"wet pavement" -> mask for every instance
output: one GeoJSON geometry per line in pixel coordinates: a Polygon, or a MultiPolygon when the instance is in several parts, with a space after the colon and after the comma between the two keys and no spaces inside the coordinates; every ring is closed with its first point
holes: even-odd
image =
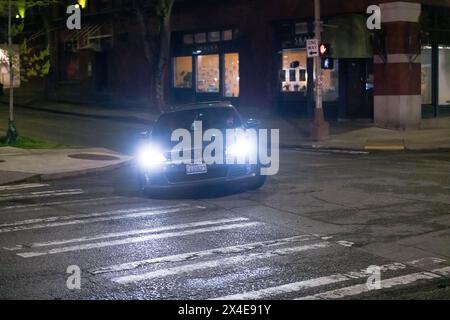
{"type": "Polygon", "coordinates": [[[74,179],[0,187],[0,298],[13,299],[338,299],[450,299],[450,153],[387,153],[355,154],[286,150],[281,152],[280,174],[270,178],[261,190],[252,192],[222,188],[166,195],[156,199],[139,193],[133,167],[74,179]],[[79,267],[81,272],[81,289],[71,290],[67,286],[69,266],[79,267]],[[366,269],[371,266],[378,266],[381,274],[378,288],[366,284],[374,275],[366,269]]]}

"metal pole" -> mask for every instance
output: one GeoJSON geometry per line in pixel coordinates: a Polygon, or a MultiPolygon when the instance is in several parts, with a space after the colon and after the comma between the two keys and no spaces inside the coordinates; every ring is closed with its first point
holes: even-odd
{"type": "Polygon", "coordinates": [[[12,38],[12,7],[11,0],[9,0],[8,5],[9,5],[8,24],[8,41],[9,75],[9,84],[10,86],[9,91],[10,95],[9,104],[9,121],[12,122],[14,121],[13,99],[14,97],[13,84],[14,80],[13,59],[12,38]]]}
{"type": "MultiPolygon", "coordinates": [[[[321,64],[321,57],[314,57],[315,64],[316,82],[316,109],[322,109],[322,85],[319,80],[321,80],[322,73],[321,64]]],[[[315,0],[315,36],[320,46],[321,40],[321,7],[320,0],[315,0]]]]}
{"type": "MultiPolygon", "coordinates": [[[[312,130],[311,135],[313,140],[320,141],[328,138],[329,134],[329,124],[325,121],[324,116],[323,106],[322,83],[322,79],[321,56],[314,58],[315,69],[316,77],[315,82],[316,104],[314,110],[314,119],[312,125],[312,130]]],[[[315,36],[320,46],[321,40],[321,15],[320,0],[314,0],[315,32],[315,36]]]]}

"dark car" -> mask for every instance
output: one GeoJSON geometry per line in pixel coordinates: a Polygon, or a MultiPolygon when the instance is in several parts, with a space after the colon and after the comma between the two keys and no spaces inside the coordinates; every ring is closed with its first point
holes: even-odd
{"type": "Polygon", "coordinates": [[[176,188],[186,188],[209,186],[224,184],[236,185],[254,190],[258,189],[264,185],[266,178],[260,174],[260,164],[250,161],[230,163],[226,161],[228,153],[240,153],[257,152],[257,142],[238,144],[235,139],[232,145],[226,138],[226,132],[243,131],[250,129],[257,129],[259,122],[252,119],[245,121],[236,109],[230,103],[220,103],[205,103],[178,107],[177,111],[168,112],[161,115],[150,132],[146,133],[140,143],[137,156],[140,184],[141,190],[160,190],[176,188]],[[211,141],[203,141],[203,134],[212,128],[217,134],[222,133],[223,143],[223,150],[215,150],[209,154],[216,157],[218,152],[222,152],[223,163],[212,163],[203,157],[208,147],[217,137],[211,138],[211,141]],[[179,161],[180,152],[173,149],[179,144],[180,140],[172,141],[172,135],[176,129],[191,135],[192,139],[189,148],[183,148],[185,155],[189,155],[189,161],[179,161]],[[192,143],[197,127],[202,127],[202,140],[200,144],[192,143]],[[196,155],[202,155],[200,162],[196,155]]]}

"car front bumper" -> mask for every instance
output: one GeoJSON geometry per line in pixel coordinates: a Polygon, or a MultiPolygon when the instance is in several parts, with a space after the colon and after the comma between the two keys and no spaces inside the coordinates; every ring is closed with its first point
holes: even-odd
{"type": "Polygon", "coordinates": [[[186,165],[172,165],[168,164],[157,169],[141,171],[141,188],[146,189],[164,190],[166,189],[200,187],[228,184],[244,184],[249,181],[250,181],[259,175],[259,166],[253,165],[215,165],[207,166],[209,172],[202,174],[186,175],[186,165]]]}

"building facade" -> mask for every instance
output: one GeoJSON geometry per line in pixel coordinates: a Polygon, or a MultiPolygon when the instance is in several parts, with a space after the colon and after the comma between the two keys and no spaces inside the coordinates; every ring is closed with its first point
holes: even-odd
{"type": "MultiPolygon", "coordinates": [[[[313,0],[176,0],[172,16],[172,31],[171,61],[167,76],[167,100],[172,104],[199,101],[224,100],[231,101],[241,108],[250,107],[311,117],[314,106],[314,71],[312,59],[307,57],[306,40],[313,38],[313,0]]],[[[322,0],[322,39],[331,45],[334,64],[331,69],[323,71],[324,107],[328,119],[370,119],[380,126],[401,129],[419,127],[422,117],[449,115],[450,106],[450,0],[384,1],[361,0],[347,1],[322,0]],[[367,7],[373,4],[381,6],[382,30],[371,31],[366,27],[367,7]]],[[[83,29],[75,32],[61,28],[55,34],[57,50],[58,87],[62,98],[72,95],[77,98],[98,96],[100,101],[105,101],[105,95],[112,95],[111,102],[124,98],[145,101],[150,76],[145,59],[141,33],[129,1],[117,0],[84,0],[83,29]]],[[[65,21],[65,12],[57,12],[58,20],[61,26],[65,21]]]]}

